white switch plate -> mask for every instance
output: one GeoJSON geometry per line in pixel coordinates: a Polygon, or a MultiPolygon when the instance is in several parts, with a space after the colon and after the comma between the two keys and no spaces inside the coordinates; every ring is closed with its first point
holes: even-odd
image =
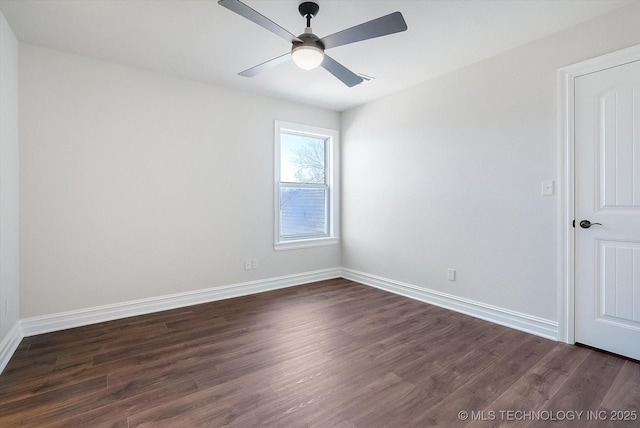
{"type": "Polygon", "coordinates": [[[546,180],[542,181],[542,195],[545,196],[549,196],[554,194],[554,181],[552,180],[546,180]]]}
{"type": "Polygon", "coordinates": [[[246,259],[245,262],[245,270],[251,270],[252,268],[252,260],[250,259],[246,259]]]}
{"type": "Polygon", "coordinates": [[[448,269],[447,272],[447,277],[449,281],[455,281],[456,279],[456,270],[454,269],[448,269]]]}

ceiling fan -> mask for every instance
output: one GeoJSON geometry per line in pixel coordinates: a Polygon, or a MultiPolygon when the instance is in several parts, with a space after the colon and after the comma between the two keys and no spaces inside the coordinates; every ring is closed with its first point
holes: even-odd
{"type": "Polygon", "coordinates": [[[298,67],[308,70],[321,66],[350,88],[363,82],[363,78],[354,73],[324,53],[328,49],[407,30],[406,22],[400,12],[395,12],[324,37],[320,38],[313,33],[311,27],[311,19],[316,16],[319,10],[319,5],[312,1],[304,1],[300,3],[298,8],[299,12],[306,20],[306,27],[304,33],[296,36],[240,1],[236,0],[218,0],[220,5],[259,25],[286,40],[292,44],[291,51],[253,67],[239,73],[240,76],[251,77],[285,62],[291,58],[298,67]]]}

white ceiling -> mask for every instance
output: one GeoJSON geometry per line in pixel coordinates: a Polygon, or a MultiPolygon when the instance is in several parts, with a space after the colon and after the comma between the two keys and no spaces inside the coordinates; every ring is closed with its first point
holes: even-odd
{"type": "MultiPolygon", "coordinates": [[[[336,48],[327,53],[353,71],[375,77],[373,81],[349,89],[322,68],[310,71],[299,70],[290,61],[253,78],[239,77],[237,73],[288,51],[291,47],[286,41],[222,7],[214,0],[0,0],[0,8],[20,41],[190,79],[297,101],[339,111],[353,107],[481,60],[624,6],[633,1],[514,0],[498,1],[472,0],[468,1],[432,0],[387,1],[379,0],[318,0],[321,10],[312,23],[314,33],[321,37],[398,10],[402,12],[408,25],[406,32],[336,48]]],[[[305,23],[297,10],[299,0],[243,0],[247,4],[294,34],[303,33],[305,23]]]]}

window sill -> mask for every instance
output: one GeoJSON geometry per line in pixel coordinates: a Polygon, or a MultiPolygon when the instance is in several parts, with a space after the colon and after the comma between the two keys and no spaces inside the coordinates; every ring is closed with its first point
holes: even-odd
{"type": "Polygon", "coordinates": [[[282,251],[300,249],[317,247],[335,245],[339,243],[339,237],[329,237],[327,238],[320,238],[300,240],[290,241],[286,241],[274,243],[274,247],[275,251],[282,251]]]}

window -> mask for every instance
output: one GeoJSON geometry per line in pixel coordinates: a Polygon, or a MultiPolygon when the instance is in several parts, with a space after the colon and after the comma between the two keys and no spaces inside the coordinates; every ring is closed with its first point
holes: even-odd
{"type": "Polygon", "coordinates": [[[338,190],[337,181],[338,131],[277,121],[275,125],[275,250],[282,250],[334,244],[338,243],[338,190]]]}

